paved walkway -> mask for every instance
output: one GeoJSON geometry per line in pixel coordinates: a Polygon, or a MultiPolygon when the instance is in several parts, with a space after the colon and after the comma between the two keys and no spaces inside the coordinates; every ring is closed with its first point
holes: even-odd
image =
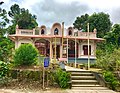
{"type": "Polygon", "coordinates": [[[85,71],[85,69],[81,69],[68,66],[65,66],[66,71],[72,70],[73,71],[85,71]]]}
{"type": "Polygon", "coordinates": [[[4,89],[0,89],[0,93],[117,93],[111,90],[74,90],[70,89],[64,90],[60,90],[54,91],[55,90],[45,91],[40,90],[42,91],[38,91],[32,92],[34,91],[30,92],[32,91],[22,91],[18,90],[4,89]]]}

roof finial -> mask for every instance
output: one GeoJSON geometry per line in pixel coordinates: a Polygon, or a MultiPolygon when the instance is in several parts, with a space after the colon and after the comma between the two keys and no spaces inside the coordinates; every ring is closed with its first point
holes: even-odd
{"type": "Polygon", "coordinates": [[[96,34],[97,30],[95,27],[93,31],[94,32],[95,32],[96,34]]]}
{"type": "Polygon", "coordinates": [[[16,29],[19,29],[18,23],[16,26],[16,29]]]}

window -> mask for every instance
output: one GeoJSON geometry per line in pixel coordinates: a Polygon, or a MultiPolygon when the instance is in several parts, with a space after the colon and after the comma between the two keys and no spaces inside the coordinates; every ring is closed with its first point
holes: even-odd
{"type": "MultiPolygon", "coordinates": [[[[83,45],[83,53],[84,55],[88,55],[88,45],[83,45]]],[[[89,55],[91,55],[91,45],[89,45],[89,55]]]]}
{"type": "Polygon", "coordinates": [[[42,28],[41,33],[41,35],[45,34],[45,32],[42,28]]]}
{"type": "Polygon", "coordinates": [[[21,43],[21,45],[26,44],[30,44],[28,43],[21,43]]]}
{"type": "Polygon", "coordinates": [[[54,33],[54,35],[58,35],[58,30],[59,29],[55,28],[54,33]]]}
{"type": "Polygon", "coordinates": [[[72,31],[70,30],[69,29],[68,35],[72,35],[72,31]]]}

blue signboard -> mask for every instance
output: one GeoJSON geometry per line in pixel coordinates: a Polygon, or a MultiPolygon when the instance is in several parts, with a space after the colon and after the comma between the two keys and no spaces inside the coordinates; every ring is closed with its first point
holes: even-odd
{"type": "Polygon", "coordinates": [[[45,58],[44,61],[44,67],[48,67],[49,65],[49,58],[45,58]]]}

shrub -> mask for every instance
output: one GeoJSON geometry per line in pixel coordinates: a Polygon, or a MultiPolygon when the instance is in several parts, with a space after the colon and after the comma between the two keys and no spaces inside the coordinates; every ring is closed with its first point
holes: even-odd
{"type": "Polygon", "coordinates": [[[37,60],[38,56],[38,52],[37,49],[30,44],[25,44],[21,45],[18,49],[16,49],[14,57],[14,61],[15,65],[19,66],[20,65],[21,66],[26,65],[30,65],[34,64],[37,60]]]}
{"type": "Polygon", "coordinates": [[[8,84],[9,78],[7,76],[9,69],[9,67],[7,63],[2,61],[0,61],[0,86],[2,86],[8,84]]]}
{"type": "Polygon", "coordinates": [[[120,70],[120,48],[118,49],[114,49],[114,51],[113,52],[109,52],[101,50],[97,50],[97,53],[96,51],[97,55],[97,66],[104,70],[111,71],[113,71],[120,70]]]}
{"type": "Polygon", "coordinates": [[[2,61],[0,61],[0,78],[2,78],[6,76],[9,70],[8,64],[2,61]]]}
{"type": "Polygon", "coordinates": [[[57,69],[56,73],[55,74],[55,80],[61,88],[68,88],[69,86],[68,82],[70,81],[70,74],[69,73],[64,71],[61,69],[57,69]]]}
{"type": "Polygon", "coordinates": [[[109,82],[111,90],[112,88],[114,91],[119,84],[119,82],[112,72],[108,71],[104,71],[103,74],[103,78],[104,76],[105,81],[109,82]]]}

